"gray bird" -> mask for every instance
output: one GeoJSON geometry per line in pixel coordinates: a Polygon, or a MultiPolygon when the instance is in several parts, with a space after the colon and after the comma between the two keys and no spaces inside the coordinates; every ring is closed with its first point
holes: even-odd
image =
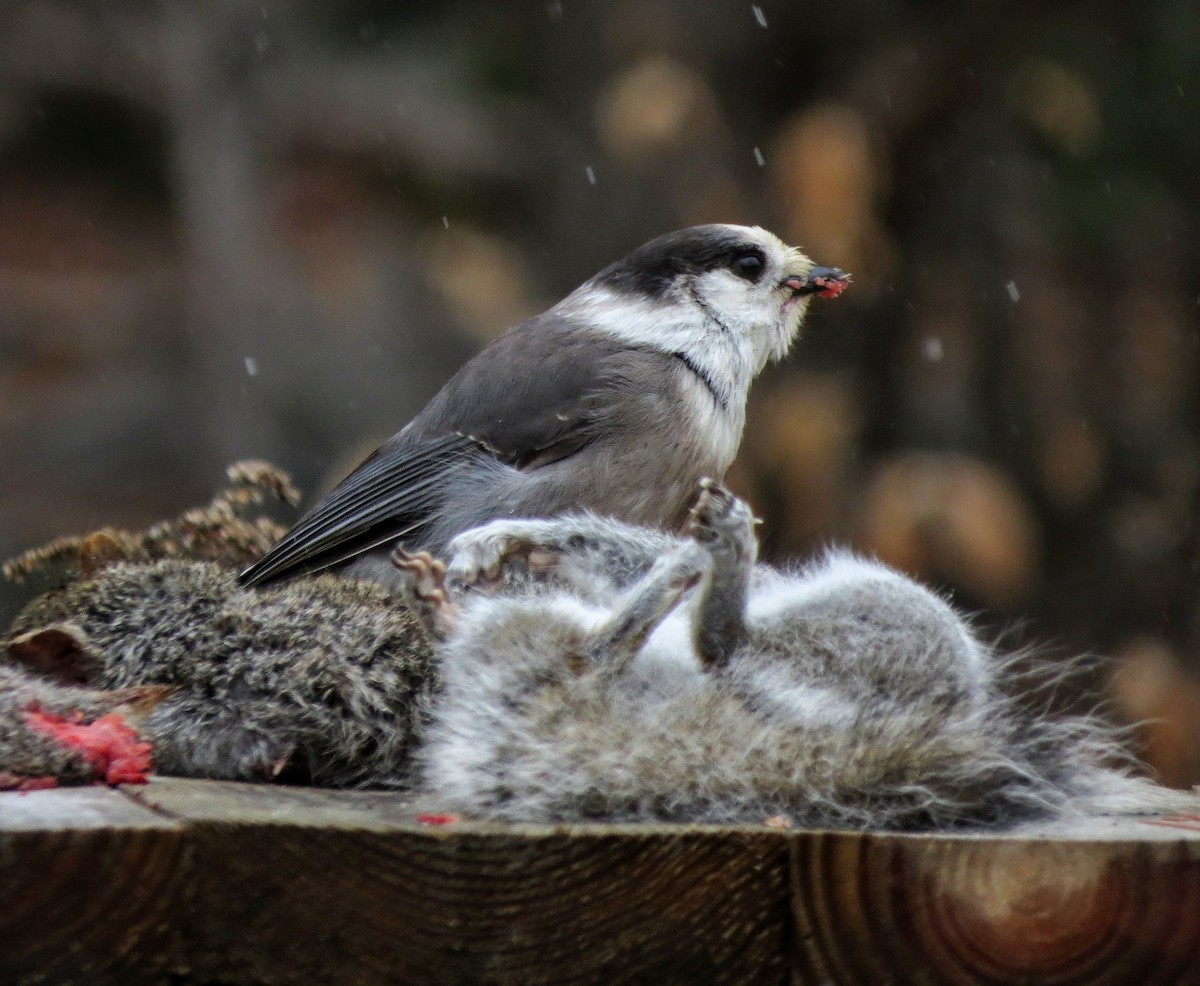
{"type": "Polygon", "coordinates": [[[768,362],[784,357],[798,332],[811,297],[840,295],[850,276],[837,269],[818,266],[762,228],[715,224],[692,227],[660,236],[595,275],[549,310],[509,330],[463,366],[419,414],[315,505],[276,545],[240,576],[247,587],[340,565],[344,574],[396,586],[400,578],[388,558],[396,545],[439,553],[454,535],[496,518],[550,516],[581,508],[631,523],[674,528],[682,523],[700,477],[724,475],[740,446],[749,386],[768,362]]]}

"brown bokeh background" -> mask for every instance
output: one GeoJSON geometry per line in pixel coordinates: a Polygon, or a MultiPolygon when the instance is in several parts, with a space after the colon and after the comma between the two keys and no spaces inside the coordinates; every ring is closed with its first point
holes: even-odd
{"type": "MultiPolygon", "coordinates": [[[[11,2],[0,8],[0,556],[106,523],[137,527],[205,499],[235,458],[268,457],[315,493],[414,413],[461,361],[490,336],[550,303],[605,263],[659,232],[707,220],[759,223],[856,276],[851,292],[815,309],[794,356],[757,386],[735,482],[761,512],[770,557],[800,557],[827,542],[851,542],[949,591],[992,632],[1105,656],[1089,676],[1127,720],[1154,719],[1137,733],[1147,756],[1171,783],[1200,782],[1200,8],[1191,0],[1036,3],[1020,0],[698,4],[683,0],[553,0],[519,5],[467,0],[418,5],[351,0],[11,2]]],[[[11,615],[29,588],[4,587],[0,618],[11,615]]]]}

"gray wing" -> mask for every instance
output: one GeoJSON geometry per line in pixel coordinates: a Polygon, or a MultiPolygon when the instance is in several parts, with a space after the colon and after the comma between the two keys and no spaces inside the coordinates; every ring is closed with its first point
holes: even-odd
{"type": "Polygon", "coordinates": [[[394,436],[312,508],[273,548],[239,577],[248,586],[327,568],[386,542],[410,536],[415,540],[438,515],[454,470],[468,468],[486,456],[521,470],[532,470],[577,453],[594,439],[611,403],[612,377],[619,374],[620,355],[628,351],[615,342],[584,332],[550,316],[540,316],[493,342],[459,371],[404,431],[394,436]]]}
{"type": "Polygon", "coordinates": [[[241,573],[238,580],[245,586],[260,585],[282,577],[311,573],[336,564],[380,544],[419,532],[436,513],[450,473],[492,453],[476,441],[457,434],[399,444],[394,440],[381,447],[315,505],[261,559],[241,573]]]}
{"type": "Polygon", "coordinates": [[[410,430],[418,435],[453,432],[474,436],[491,448],[500,460],[521,470],[543,466],[576,453],[605,429],[598,427],[609,413],[630,349],[611,338],[573,326],[558,317],[543,314],[498,339],[461,368],[412,423],[410,430]]]}

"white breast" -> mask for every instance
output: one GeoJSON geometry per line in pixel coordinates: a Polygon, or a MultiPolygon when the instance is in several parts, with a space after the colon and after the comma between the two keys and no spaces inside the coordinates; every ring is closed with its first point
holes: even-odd
{"type": "Polygon", "coordinates": [[[713,478],[720,478],[732,463],[740,446],[745,420],[745,397],[726,405],[720,404],[706,384],[693,374],[688,374],[682,390],[685,402],[684,413],[690,416],[695,423],[695,434],[707,436],[705,451],[717,465],[713,478]]]}
{"type": "MultiPolygon", "coordinates": [[[[555,312],[594,330],[616,338],[630,346],[654,349],[666,353],[684,353],[694,365],[702,370],[719,393],[724,404],[739,415],[744,415],[744,404],[759,364],[751,339],[741,334],[731,332],[708,319],[697,306],[687,301],[664,301],[635,297],[610,289],[586,284],[556,306],[555,312]]],[[[736,430],[740,435],[741,419],[736,422],[736,430]]]]}

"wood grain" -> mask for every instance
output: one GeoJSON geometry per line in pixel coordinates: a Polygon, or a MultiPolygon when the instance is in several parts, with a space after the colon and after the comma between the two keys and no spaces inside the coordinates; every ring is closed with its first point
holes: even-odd
{"type": "Polygon", "coordinates": [[[445,828],[422,827],[404,799],[303,790],[280,793],[291,802],[293,825],[270,824],[278,802],[256,808],[249,785],[224,785],[225,801],[196,806],[193,789],[185,784],[150,792],[163,810],[188,813],[196,834],[200,878],[195,920],[211,947],[195,971],[214,980],[249,975],[255,983],[613,983],[782,982],[786,976],[784,938],[787,933],[786,851],[766,829],[732,834],[715,829],[502,827],[465,823],[445,828]]]}
{"type": "Polygon", "coordinates": [[[135,805],[115,791],[92,787],[0,794],[0,982],[7,984],[112,984],[164,982],[184,965],[179,913],[191,870],[182,827],[135,805]]]}
{"type": "Polygon", "coordinates": [[[1200,821],[1090,819],[997,835],[912,835],[777,830],[764,826],[504,826],[462,821],[437,827],[419,824],[414,803],[402,795],[156,778],[150,785],[115,791],[94,788],[0,795],[0,983],[245,984],[629,983],[996,984],[1200,983],[1200,821]]]}
{"type": "Polygon", "coordinates": [[[850,833],[809,835],[793,840],[791,883],[798,937],[810,944],[799,953],[801,981],[839,983],[898,982],[928,984],[964,983],[1137,984],[1200,982],[1200,846],[1188,827],[1177,830],[1182,840],[1134,820],[1108,826],[1100,819],[1089,836],[1086,822],[1070,837],[1061,830],[1005,837],[885,836],[850,833]]]}

